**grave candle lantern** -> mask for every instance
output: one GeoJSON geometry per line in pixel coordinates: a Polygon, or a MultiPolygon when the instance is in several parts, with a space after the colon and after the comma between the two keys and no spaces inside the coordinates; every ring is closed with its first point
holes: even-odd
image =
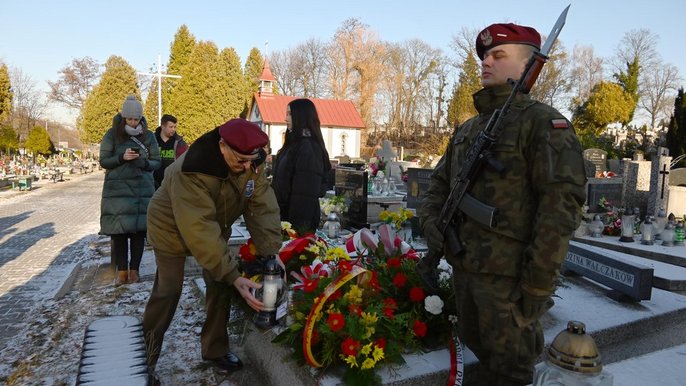
{"type": "Polygon", "coordinates": [[[676,225],[675,229],[674,244],[676,246],[685,246],[684,242],[685,234],[684,225],[682,221],[679,221],[676,225]]]}
{"type": "Polygon", "coordinates": [[[631,209],[626,209],[622,215],[621,220],[621,236],[619,240],[621,242],[632,242],[634,241],[633,237],[634,233],[634,215],[631,209]]]}
{"type": "Polygon", "coordinates": [[[257,292],[256,297],[263,302],[263,306],[262,310],[255,314],[254,322],[257,327],[261,329],[266,329],[270,328],[276,324],[276,314],[277,304],[283,289],[283,281],[282,279],[283,271],[277,260],[275,255],[271,255],[264,263],[262,273],[262,287],[257,292]]]}
{"type": "Polygon", "coordinates": [[[653,238],[654,240],[653,233],[654,229],[652,221],[650,216],[646,216],[645,220],[641,226],[641,232],[642,236],[641,240],[641,244],[648,245],[653,245],[654,243],[653,238]]]}
{"type": "Polygon", "coordinates": [[[664,246],[674,246],[674,241],[675,235],[674,226],[672,221],[669,221],[661,234],[662,244],[664,246]]]}
{"type": "Polygon", "coordinates": [[[602,232],[604,228],[604,224],[600,217],[600,215],[596,214],[593,219],[593,220],[588,226],[589,231],[591,236],[597,238],[602,237],[602,232]]]}
{"type": "Polygon", "coordinates": [[[661,207],[659,210],[654,222],[653,223],[654,230],[653,234],[654,234],[656,240],[661,240],[661,234],[665,227],[667,223],[667,217],[665,208],[661,207]]]}

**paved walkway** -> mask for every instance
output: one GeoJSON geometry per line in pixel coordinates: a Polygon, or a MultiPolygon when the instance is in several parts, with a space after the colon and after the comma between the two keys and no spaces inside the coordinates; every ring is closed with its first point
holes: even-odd
{"type": "Polygon", "coordinates": [[[26,313],[41,301],[54,298],[87,250],[88,243],[95,239],[99,230],[100,200],[104,172],[97,171],[90,174],[65,176],[65,181],[54,183],[46,180],[40,181],[29,192],[5,191],[0,192],[0,347],[5,346],[5,342],[17,332],[26,313]]]}

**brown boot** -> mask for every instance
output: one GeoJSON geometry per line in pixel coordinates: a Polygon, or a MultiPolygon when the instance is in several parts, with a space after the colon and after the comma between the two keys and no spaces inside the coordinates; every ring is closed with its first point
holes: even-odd
{"type": "Polygon", "coordinates": [[[121,286],[119,285],[127,284],[128,280],[128,276],[127,271],[123,270],[125,271],[117,271],[117,275],[115,278],[115,286],[121,286]]]}
{"type": "Polygon", "coordinates": [[[138,283],[140,280],[139,275],[139,271],[137,270],[129,270],[128,274],[129,276],[129,283],[138,283]]]}

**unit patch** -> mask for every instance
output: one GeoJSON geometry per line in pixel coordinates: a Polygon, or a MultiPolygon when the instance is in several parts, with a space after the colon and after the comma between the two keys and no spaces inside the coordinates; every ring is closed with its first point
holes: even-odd
{"type": "Polygon", "coordinates": [[[246,183],[245,194],[248,198],[252,197],[254,190],[255,185],[255,181],[251,179],[246,183]]]}

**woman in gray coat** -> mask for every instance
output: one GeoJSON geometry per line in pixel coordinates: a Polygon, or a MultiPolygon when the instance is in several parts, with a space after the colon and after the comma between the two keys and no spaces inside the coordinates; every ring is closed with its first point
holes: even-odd
{"type": "Polygon", "coordinates": [[[147,123],[143,115],[142,104],[132,95],[128,95],[122,107],[121,112],[114,116],[112,126],[104,136],[100,146],[100,165],[106,170],[101,203],[101,234],[110,235],[112,239],[112,254],[117,266],[116,285],[139,281],[139,269],[144,247],[146,232],[146,216],[148,203],[155,190],[154,185],[153,171],[161,166],[159,149],[153,132],[148,130],[147,123]],[[129,264],[129,240],[131,257],[129,264]]]}

